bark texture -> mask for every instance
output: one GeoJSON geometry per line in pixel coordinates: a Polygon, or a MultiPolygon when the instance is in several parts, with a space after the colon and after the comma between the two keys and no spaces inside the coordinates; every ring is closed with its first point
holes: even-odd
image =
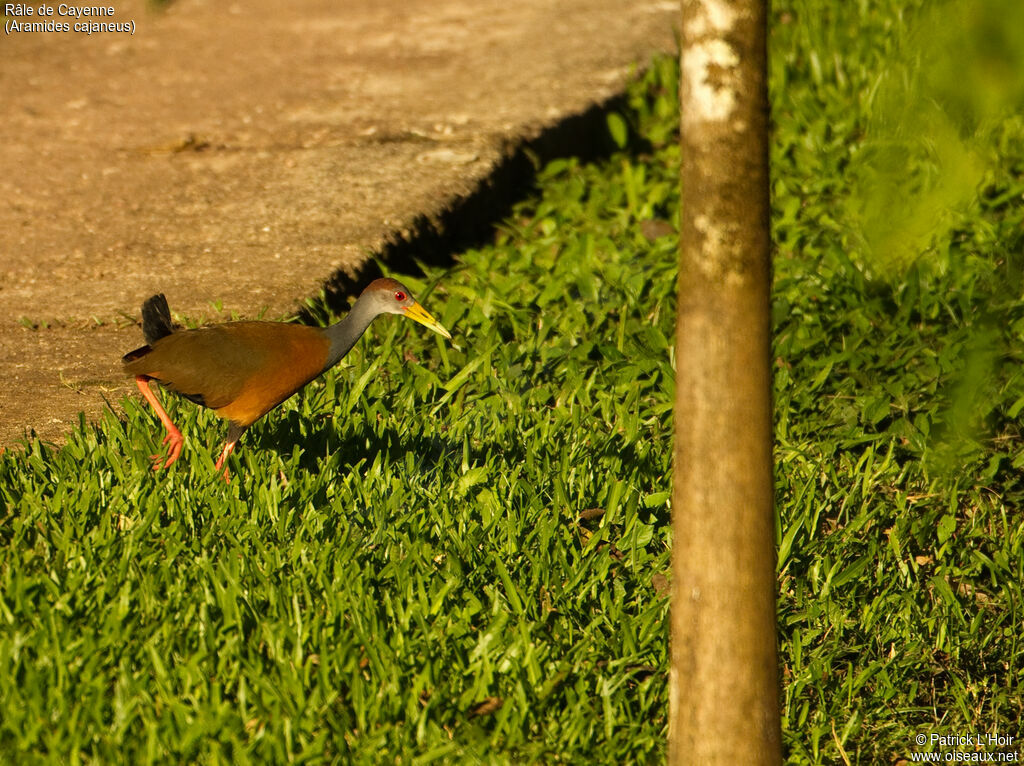
{"type": "Polygon", "coordinates": [[[775,610],[776,589],[773,514],[771,381],[770,372],[770,256],[766,71],[766,0],[683,0],[680,100],[682,167],[681,247],[678,294],[673,517],[674,529],[669,764],[780,764],[781,758],[775,610]]]}

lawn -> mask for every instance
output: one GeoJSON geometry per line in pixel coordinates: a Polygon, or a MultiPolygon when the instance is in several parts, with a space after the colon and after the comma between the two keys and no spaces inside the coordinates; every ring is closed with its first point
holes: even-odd
{"type": "MultiPolygon", "coordinates": [[[[592,164],[562,158],[539,169],[535,191],[496,227],[492,245],[455,255],[455,267],[401,278],[454,336],[454,343],[393,317],[380,318],[341,365],[249,430],[232,460],[233,481],[227,486],[211,470],[225,427],[190,403],[165,397],[187,440],[179,463],[159,474],[147,470],[163,432],[142,401],[74,431],[60,449],[34,441],[0,455],[0,763],[643,763],[664,760],[667,719],[667,638],[678,157],[675,62],[661,59],[640,77],[609,127],[621,150],[592,164]]],[[[895,763],[917,749],[914,737],[978,732],[1017,737],[1024,712],[1024,447],[1018,421],[1024,402],[1024,125],[1020,119],[957,126],[950,153],[916,150],[914,130],[895,131],[904,144],[879,141],[888,125],[914,119],[913,109],[889,119],[884,101],[916,30],[930,23],[916,3],[862,0],[823,10],[809,0],[781,0],[773,6],[771,48],[778,603],[784,749],[788,764],[895,763]],[[950,165],[976,185],[942,186],[950,165]],[[943,214],[924,230],[918,221],[936,210],[943,214]]]]}

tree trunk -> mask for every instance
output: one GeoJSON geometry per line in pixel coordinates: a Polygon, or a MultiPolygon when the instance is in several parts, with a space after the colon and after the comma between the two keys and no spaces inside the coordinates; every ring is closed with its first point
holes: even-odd
{"type": "Polygon", "coordinates": [[[771,377],[770,372],[770,281],[766,67],[766,0],[683,0],[681,55],[681,245],[678,293],[673,514],[674,532],[669,764],[779,764],[781,759],[775,608],[776,589],[773,511],[771,377]]]}

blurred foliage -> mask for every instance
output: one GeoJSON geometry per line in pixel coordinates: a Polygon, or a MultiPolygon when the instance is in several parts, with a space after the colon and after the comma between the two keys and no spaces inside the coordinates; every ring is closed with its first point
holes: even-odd
{"type": "Polygon", "coordinates": [[[1024,566],[1024,435],[1020,426],[1024,395],[1024,125],[1020,119],[1022,12],[1011,4],[872,0],[824,4],[807,0],[780,0],[772,4],[770,67],[774,268],[774,326],[780,654],[783,671],[783,733],[789,764],[900,763],[912,759],[916,735],[1014,731],[1024,712],[1024,645],[1019,642],[1024,566]]]}
{"type": "Polygon", "coordinates": [[[849,213],[862,240],[872,269],[883,274],[899,273],[956,226],[976,199],[981,184],[994,181],[999,154],[991,148],[1003,137],[1024,135],[1020,116],[1024,103],[1024,4],[1016,0],[947,0],[910,14],[895,54],[870,86],[865,139],[850,165],[854,184],[849,213]]]}

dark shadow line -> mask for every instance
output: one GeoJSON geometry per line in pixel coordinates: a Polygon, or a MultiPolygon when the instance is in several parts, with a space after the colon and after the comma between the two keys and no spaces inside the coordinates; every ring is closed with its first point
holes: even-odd
{"type": "MultiPolygon", "coordinates": [[[[350,307],[350,298],[356,295],[372,280],[382,275],[379,263],[396,273],[423,276],[418,262],[434,267],[448,268],[454,265],[453,253],[482,246],[493,240],[495,225],[509,216],[515,203],[523,198],[533,188],[539,168],[557,158],[574,157],[586,163],[609,156],[618,149],[607,128],[607,115],[611,112],[627,113],[627,98],[624,92],[605,99],[540,130],[536,135],[507,143],[489,175],[482,180],[473,191],[450,200],[435,216],[419,215],[404,232],[394,232],[388,242],[362,265],[352,270],[339,269],[324,282],[324,292],[327,306],[333,313],[342,313],[350,307]]],[[[304,307],[298,314],[300,322],[316,324],[316,311],[304,307]]],[[[649,151],[650,147],[630,146],[628,150],[638,152],[649,151]]]]}

